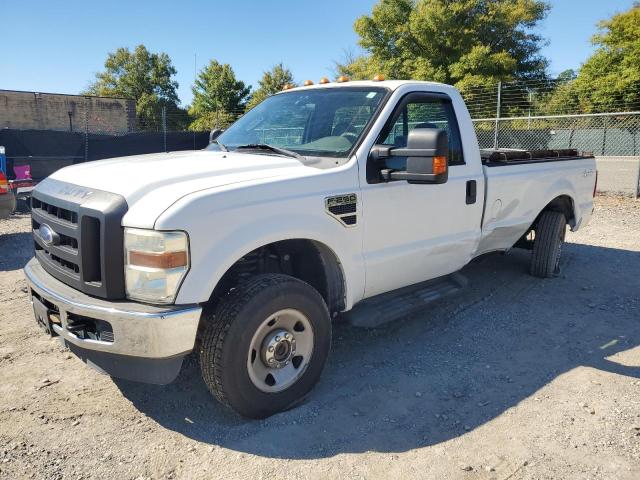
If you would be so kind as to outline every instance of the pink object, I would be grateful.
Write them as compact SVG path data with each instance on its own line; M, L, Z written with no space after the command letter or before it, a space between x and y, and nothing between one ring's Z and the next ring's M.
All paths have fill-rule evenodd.
M30 167L30 165L24 165L20 166L14 166L13 170L16 176L16 180L31 180Z

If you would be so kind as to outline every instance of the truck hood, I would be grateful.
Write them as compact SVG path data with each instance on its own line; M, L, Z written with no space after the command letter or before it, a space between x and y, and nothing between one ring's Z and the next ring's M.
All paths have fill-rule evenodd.
M64 168L54 173L51 178L84 187L118 194L124 197L129 207L129 213L125 218L125 226L134 217L136 226L152 228L156 218L176 201L193 192L239 183L269 178L303 174L308 168L296 159L280 156L210 151L202 150L140 155L84 163Z

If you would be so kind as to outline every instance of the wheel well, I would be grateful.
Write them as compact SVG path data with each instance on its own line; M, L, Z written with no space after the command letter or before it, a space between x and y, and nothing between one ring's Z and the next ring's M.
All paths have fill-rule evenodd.
M573 200L570 196L566 195L562 195L555 198L545 206L536 219L533 226L537 225L540 215L545 211L555 211L563 213L569 225L574 226L575 222L574 205Z
M569 225L573 227L575 224L575 219L573 199L567 195L562 195L555 198L544 207L537 216L533 223L516 243L513 247L531 250L533 247L533 238L529 235L535 230L541 216L544 211L555 211L563 213Z
M276 242L262 246L246 254L227 270L214 289L209 301L209 306L215 306L220 299L244 280L256 274L269 273L280 273L293 276L309 284L317 290L325 301L332 317L345 308L345 291L344 278L340 263L333 251L322 243L306 239L290 239Z

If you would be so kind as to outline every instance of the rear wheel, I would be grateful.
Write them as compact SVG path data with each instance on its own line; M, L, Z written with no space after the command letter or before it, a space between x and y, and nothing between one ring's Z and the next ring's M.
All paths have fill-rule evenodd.
M530 273L534 276L544 278L548 278L558 275L560 271L560 261L563 243L565 239L566 225L566 218L563 213L554 211L543 211L535 228L535 236L531 261Z
M318 381L329 353L331 338L331 323L327 308L320 294L308 284L293 277L279 274L257 275L236 288L220 302L214 314L207 319L201 338L199 356L203 378L209 389L218 400L245 416L253 418L264 418L290 407L304 398Z

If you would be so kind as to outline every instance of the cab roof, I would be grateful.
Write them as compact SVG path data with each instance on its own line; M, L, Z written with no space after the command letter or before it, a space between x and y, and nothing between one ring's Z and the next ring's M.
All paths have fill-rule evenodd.
M355 81L337 82L335 81L323 84L316 84L308 86L300 86L285 90L283 92L297 91L314 89L354 87L382 87L393 91L405 85L428 85L455 89L455 87L443 83L426 81L410 80L385 80L379 81L366 80L362 81Z

